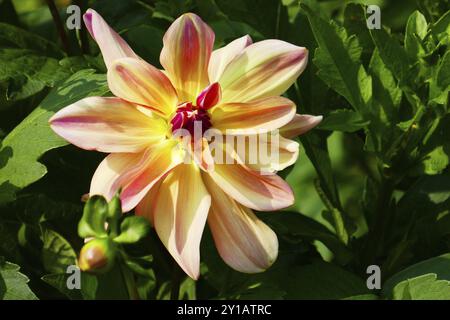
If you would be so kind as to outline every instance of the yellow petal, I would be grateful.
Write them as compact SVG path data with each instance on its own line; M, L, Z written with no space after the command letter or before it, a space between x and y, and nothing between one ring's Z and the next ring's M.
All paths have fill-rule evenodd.
M168 116L175 111L178 103L178 98L175 90L170 81L164 73L144 61L131 58L123 58L115 61L109 69L107 75L109 87L113 94L125 100L138 104L147 106L166 116Z
M232 60L242 53L244 49L252 43L250 36L246 35L231 42L227 45L219 49L213 51L210 60L208 70L209 77L210 83L218 82L225 69Z
M200 92L209 84L208 77L208 64L211 54L214 42L214 33L210 27L202 21L200 17L192 13L187 13L175 20L167 31L163 39L163 47L160 58L161 65L163 66L169 76L177 91L180 101L194 101Z
M280 134L288 138L293 138L297 136L301 135L307 132L315 127L322 121L323 117L321 116L304 115L296 114L292 120L287 124L280 129Z
M294 203L294 197L291 189L287 183L277 175L265 175L242 164L219 164L215 163L214 170L210 171L209 174L216 184L222 188L222 190L235 200L245 206L260 211L273 211L288 207Z
M117 59L125 57L139 58L120 35L117 34L96 11L89 8L83 16L84 21L87 28L92 37L97 43L102 53L105 64L109 68L112 63Z
M299 144L295 141L287 139L280 135L275 135L268 139L264 139L262 142L258 135L255 140L250 136L243 142L246 144L244 148L235 147L236 152L243 163L254 170L266 173L274 173L282 170L295 163L298 157L299 151ZM277 141L272 140L277 138Z
M97 169L92 179L90 191L91 196L96 194L105 196L107 199L111 199L118 190L122 188L121 198L123 211L127 212L133 209L144 197L148 192L161 178L175 167L182 162L183 158L177 152L174 141L168 140L150 147L143 152L138 154L109 154Z
M197 279L199 275L200 255L200 242L211 202L211 198L203 183L200 171L196 165L192 164L182 164L171 172L164 180L159 189L154 208L154 226L161 240L173 257L184 271L193 279Z
M210 212L208 217L208 221L218 252L226 263L237 271L249 273L254 273L263 271L270 267L277 258L278 250L278 242L276 234L265 224L255 216L251 210L239 204L227 195L204 173L204 180L208 190L212 197L212 203Z
M296 107L294 103L288 99L283 97L269 97L256 100L246 103L229 103L221 104L212 109L210 114L213 127L227 134L256 134L271 131L281 127L289 122L294 116L296 111Z
M64 108L55 114L49 121L52 129L59 135L71 143L81 148L89 150L95 150L103 152L139 152L148 146L163 139L167 130L167 123L161 118L135 105L114 97L88 97Z
M161 184L164 179L164 177L163 177L155 184L141 201L137 206L135 210L136 215L142 216L145 217L154 227L154 212L156 204L156 198L158 194L159 190Z
M308 52L306 48L296 46L280 40L265 40L246 47L243 52L228 64L220 78L219 81L223 91L222 102L247 102L255 99L273 96L278 96L285 92L295 81L304 69L307 63Z

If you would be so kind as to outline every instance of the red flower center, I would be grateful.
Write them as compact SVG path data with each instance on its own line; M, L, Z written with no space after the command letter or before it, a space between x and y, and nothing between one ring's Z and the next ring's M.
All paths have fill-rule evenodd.
M195 106L192 102L185 102L179 105L174 116L171 121L172 131L173 132L179 129L184 129L188 130L191 136L194 137L194 130L196 126L201 130L201 135L212 126L208 112L208 110L214 106L219 102L221 94L221 89L219 83L213 83L203 90L197 98Z

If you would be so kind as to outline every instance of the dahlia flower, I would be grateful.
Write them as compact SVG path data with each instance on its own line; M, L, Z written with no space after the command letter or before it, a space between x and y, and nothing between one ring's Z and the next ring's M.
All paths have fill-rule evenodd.
M95 10L89 9L84 16L85 25L101 50L107 69L107 82L114 97L89 97L63 108L50 119L50 125L56 133L71 143L83 149L109 153L94 173L90 188L90 195L102 195L110 200L120 188L123 212L135 210L136 214L148 218L164 245L183 270L193 279L197 279L199 275L201 237L207 222L211 230L218 252L227 264L238 271L252 273L265 270L277 259L278 243L276 234L251 211L273 211L293 205L294 199L291 187L275 173L294 163L298 156L299 144L290 139L316 126L321 120L321 116L299 115L293 102L281 96L296 80L307 65L308 50L276 39L252 43L250 36L244 36L217 50L213 50L215 34L196 14L187 13L175 20L165 34L160 60L164 70L159 70L139 57ZM278 161L270 165L270 175L261 171L259 163L246 164L241 153L224 148L225 152L237 161L231 164L212 163L208 138L190 140L193 145L200 145L201 155L190 163L185 161L190 149L180 145L182 139L173 133L180 128L193 134L195 124L200 124L202 133L213 128L225 135L236 136L279 130L281 135L277 145L279 156Z

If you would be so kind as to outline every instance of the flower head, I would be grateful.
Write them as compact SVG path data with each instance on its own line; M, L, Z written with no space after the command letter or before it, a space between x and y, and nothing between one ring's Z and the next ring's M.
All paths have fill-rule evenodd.
M129 211L135 208L137 214L147 217L152 223L161 240L174 258L188 275L195 279L199 276L200 253L199 247L205 224L209 224L217 248L224 261L236 270L249 273L264 271L275 261L278 251L278 242L275 233L254 214L252 210L267 211L277 210L292 205L294 201L293 193L287 183L274 173L296 162L298 154L298 143L289 139L310 130L321 121L321 117L295 114L297 108L293 102L281 96L295 81L306 66L308 53L307 49L277 40L266 40L254 44L248 35L235 40L224 47L213 51L214 31L195 14L187 13L175 20L164 36L160 61L164 71L160 70L141 59L115 31L111 29L98 13L91 9L83 16L86 26L100 48L108 70L107 77L110 90L115 97L92 97L83 99L61 110L50 119L51 129L71 143L85 149L110 153L99 166L91 180L90 195L103 195L110 200L121 187L122 210ZM226 137L251 136L260 131L269 132L280 129L281 135L275 146L280 158L270 164L270 174L263 174L261 162L246 164L247 147L243 153L219 143L220 150L235 161L230 164L210 163L212 142L202 137L189 140L192 145L200 145L201 155L194 162L186 163L187 147L178 148L182 140L175 134L181 129L190 134L195 133L195 124L200 124L201 135L213 128ZM258 139L259 145L274 145L274 141Z

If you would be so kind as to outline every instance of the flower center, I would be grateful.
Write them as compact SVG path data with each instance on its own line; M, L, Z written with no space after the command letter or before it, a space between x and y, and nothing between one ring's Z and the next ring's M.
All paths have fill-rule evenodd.
M192 138L195 131L202 134L212 126L208 112L208 110L214 106L219 102L221 94L221 89L219 83L213 83L203 90L196 99L195 105L191 102L185 102L179 105L174 116L171 121L172 128L172 132L180 129L184 129L188 130Z
M188 130L191 136L194 137L194 128L198 128L197 130L201 129L201 134L202 134L211 127L211 122L207 110L194 105L190 102L186 102L178 106L175 116L171 119L172 132L179 129L184 129Z

